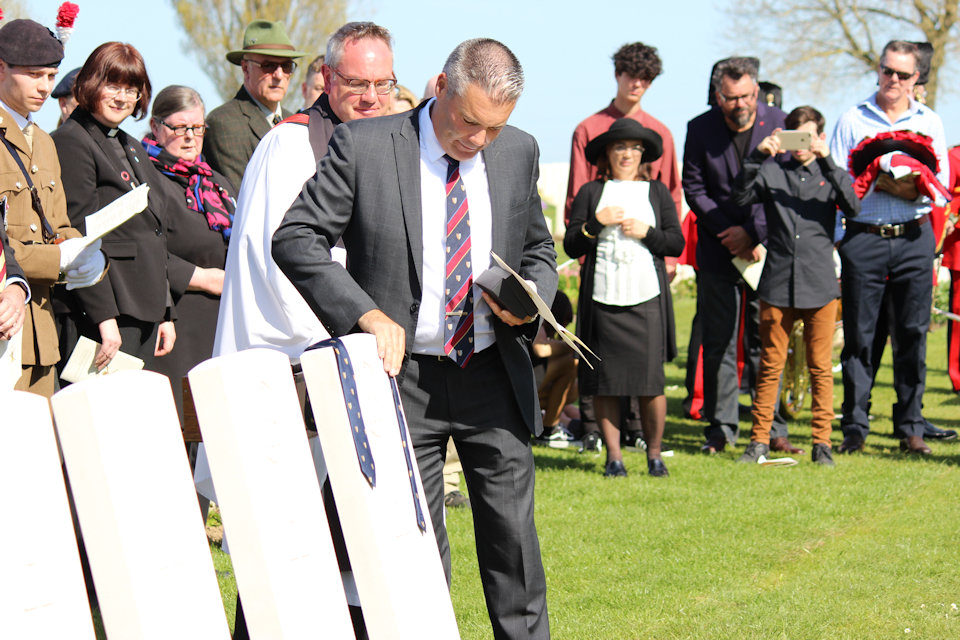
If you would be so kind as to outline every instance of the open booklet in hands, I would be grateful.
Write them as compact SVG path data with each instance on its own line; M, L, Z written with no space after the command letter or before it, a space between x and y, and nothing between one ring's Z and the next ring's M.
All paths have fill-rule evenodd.
M495 253L491 252L495 264L478 276L474 282L498 304L519 318L524 318L538 313L557 333L564 342L579 355L582 361L593 368L580 349L580 346L599 361L599 357L575 335L557 322L548 304L539 296L532 286L511 268Z

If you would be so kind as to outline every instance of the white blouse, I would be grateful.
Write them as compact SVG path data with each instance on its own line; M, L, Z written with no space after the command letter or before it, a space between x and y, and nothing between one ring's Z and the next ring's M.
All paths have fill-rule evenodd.
M598 236L594 276L593 301L614 306L632 306L653 299L661 293L653 256L640 239L626 236L619 225L606 225ZM636 219L652 227L656 227L656 220L649 196L650 183L645 181L628 181L610 180L605 183L597 208L597 212L608 206L621 206L624 210L624 217Z

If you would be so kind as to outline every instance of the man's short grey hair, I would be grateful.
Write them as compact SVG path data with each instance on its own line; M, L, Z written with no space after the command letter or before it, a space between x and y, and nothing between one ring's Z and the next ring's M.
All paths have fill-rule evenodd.
M154 99L151 117L162 120L176 113L200 107L201 111L206 110L200 94L190 87L179 85L169 85L159 92Z
M719 92L723 78L727 77L734 81L738 81L745 75L749 76L756 85L758 81L758 66L755 58L745 57L731 57L717 64L714 70L711 80L711 84L715 92Z
M468 86L472 84L483 90L490 100L497 104L515 102L520 96L524 87L523 70L516 56L503 44L495 40L487 38L479 38L466 41L457 46L448 58L443 68L449 89L454 95L463 96Z
M881 62L888 52L911 55L914 59L915 67L915 71L920 69L921 65L920 49L917 43L899 40L894 40L887 43L882 50L881 58Z
M372 22L349 22L337 30L328 40L325 58L325 64L335 70L339 65L343 56L346 41L354 41L368 38L381 39L392 52L392 36L387 29Z

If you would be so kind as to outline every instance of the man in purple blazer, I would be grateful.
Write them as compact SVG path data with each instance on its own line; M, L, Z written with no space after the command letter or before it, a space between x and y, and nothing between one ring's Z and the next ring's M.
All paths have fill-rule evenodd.
M687 202L697 216L698 233L697 260L699 266L697 312L703 320L703 358L704 416L707 420L705 452L715 453L736 442L739 431L739 420L737 352L741 333L741 310L745 304L756 303L755 293L747 287L731 260L735 255L751 261L758 257L757 247L766 237L766 225L761 206L736 206L731 195L744 158L765 137L784 124L785 114L778 108L758 103L758 64L755 58L729 58L715 65L711 82L718 106L689 121L685 145L682 184ZM796 452L787 439L786 424L774 424L771 434L771 449Z

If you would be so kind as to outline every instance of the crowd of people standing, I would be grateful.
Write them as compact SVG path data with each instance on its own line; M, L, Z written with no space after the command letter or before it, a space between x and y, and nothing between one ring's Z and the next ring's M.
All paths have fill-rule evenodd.
M278 21L255 20L246 28L241 47L224 54L244 77L235 97L208 113L196 90L175 84L154 95L142 56L132 44L105 42L54 88L64 46L56 35L32 20L13 20L0 27L0 113L4 260L0 264L0 341L22 332L22 373L14 388L51 396L61 385L57 372L82 336L99 344L93 366L104 370L121 350L169 377L183 417L181 383L189 368L212 356L263 346L288 354L296 378L300 353L322 339L357 331L374 334L385 371L398 380L443 565L450 580L450 551L444 524L444 462L455 444L474 510L481 575L496 638L549 637L544 575L534 520L532 438L557 432L567 401L578 396L585 447L606 451L605 476L626 476L620 442L625 432L645 444L649 475L669 476L662 454L667 414L664 365L678 354L670 285L678 258L696 266L697 312L688 353L688 415L705 420L703 452L713 454L737 444L741 385L754 392L750 441L739 461L758 462L775 452L797 453L776 407L787 342L796 319L803 319L813 394L813 462L832 466L833 386L829 347L840 298L844 328L841 454L864 449L879 337L891 336L894 355L894 425L905 453L930 454L924 439L957 437L926 422L922 412L934 256L945 236L948 249L957 244L948 207L951 168L941 119L914 94L926 61L922 45L894 40L881 51L877 92L841 115L828 144L823 115L806 105L786 113L761 98L758 61L739 57L719 61L711 71L709 109L689 122L681 163L670 130L640 107L642 98L663 69L656 49L641 42L624 45L613 56L616 95L607 107L584 120L573 133L563 248L582 263L576 333L598 357L570 376L575 358L561 357L541 414L530 344L545 344L564 357L562 341L538 337L537 317L521 317L472 285L494 251L551 302L557 288L556 255L537 193L539 152L533 137L507 124L525 83L520 63L504 44L483 37L457 45L421 100L397 84L390 33L372 22L348 23L330 36L325 54L308 65L301 89L306 103L296 115L281 107L299 60L305 58ZM141 185L150 186L147 208L91 244L84 239L87 216ZM30 119L51 94L61 99L64 120L49 136ZM740 268L765 260L759 282L748 286ZM120 127L149 118L140 141ZM839 285L832 264L835 245L843 267ZM239 605L236 638L246 637ZM951 332L952 358L960 351L960 340Z

